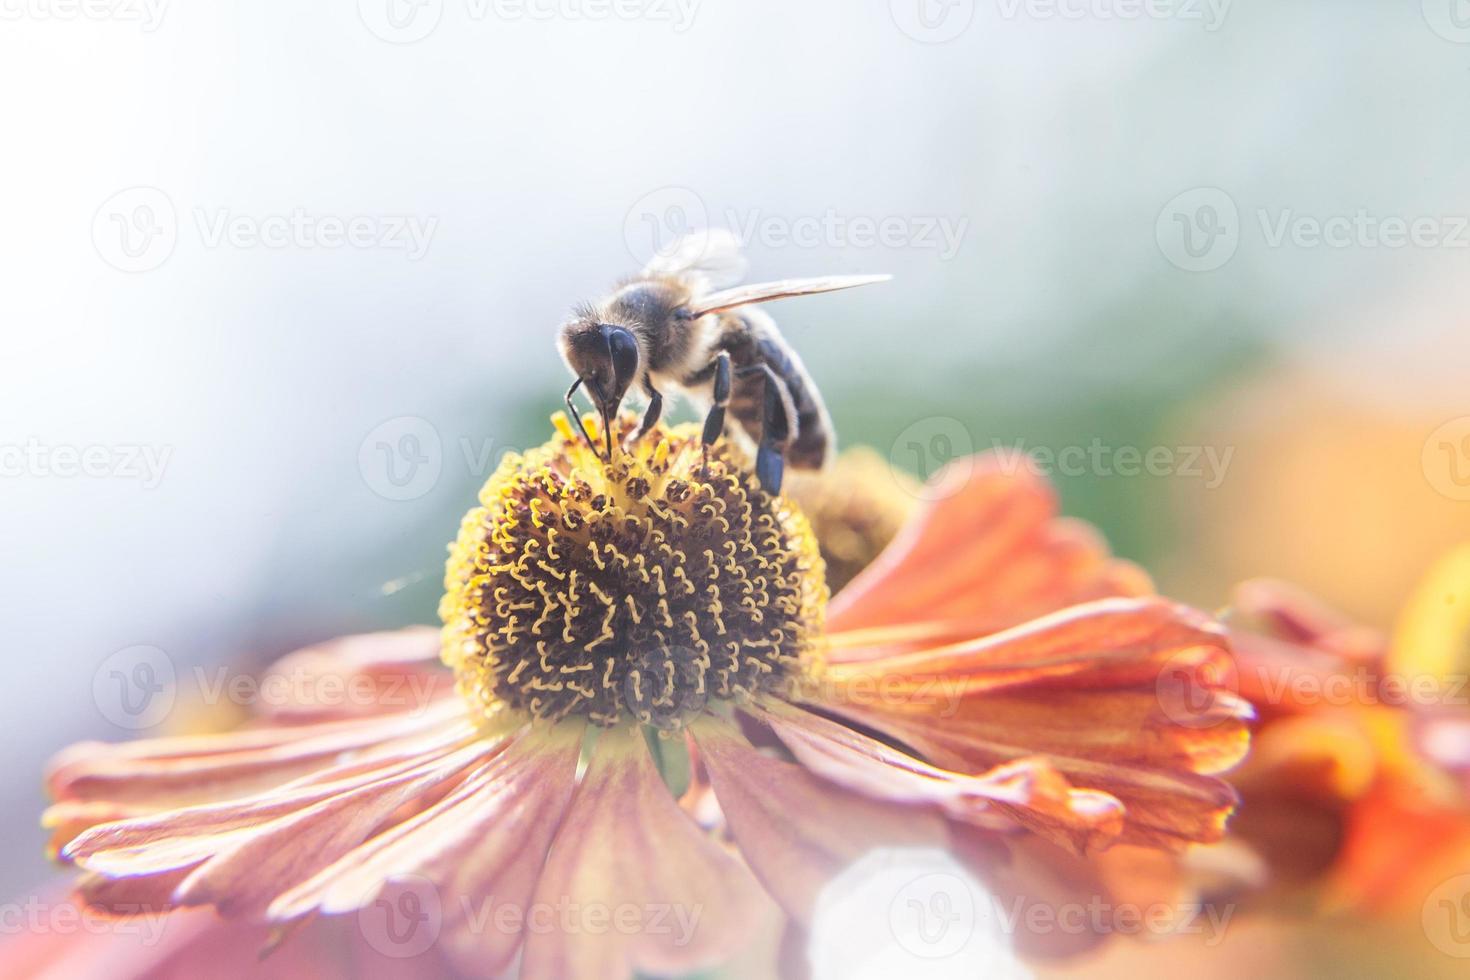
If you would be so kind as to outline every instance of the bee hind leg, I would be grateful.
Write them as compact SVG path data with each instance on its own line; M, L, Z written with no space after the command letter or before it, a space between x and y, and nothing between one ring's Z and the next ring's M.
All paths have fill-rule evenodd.
M780 495L783 480L786 448L792 440L791 426L794 410L790 393L784 382L768 365L762 363L740 370L741 377L763 372L765 379L762 413L762 432L758 447L755 467L757 479L765 491L774 495Z

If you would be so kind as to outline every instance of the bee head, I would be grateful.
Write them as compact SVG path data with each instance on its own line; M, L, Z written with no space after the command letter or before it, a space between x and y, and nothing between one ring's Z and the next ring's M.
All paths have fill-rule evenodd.
M602 322L592 315L579 315L564 327L561 339L563 357L577 379L567 394L568 407L575 423L578 417L571 405L571 397L579 387L585 387L602 417L609 458L612 452L611 425L629 389L640 374L640 353L637 341L632 331L624 326Z

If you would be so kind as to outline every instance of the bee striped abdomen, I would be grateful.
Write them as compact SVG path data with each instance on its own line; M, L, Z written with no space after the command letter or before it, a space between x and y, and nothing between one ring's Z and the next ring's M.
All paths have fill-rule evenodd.
M763 413L767 379L764 372L741 371L763 364L779 378L789 396L794 418L789 420L789 440L784 447L789 465L803 469L817 469L824 465L832 445L830 422L819 392L799 358L789 347L768 318L756 311L742 311L738 314L727 314L728 325L723 334L721 347L729 352L738 376L733 388L727 413L753 441L760 442L764 434Z

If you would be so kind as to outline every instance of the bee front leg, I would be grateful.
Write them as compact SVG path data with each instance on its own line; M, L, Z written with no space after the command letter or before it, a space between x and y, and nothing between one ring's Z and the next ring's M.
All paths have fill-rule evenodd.
M648 407L637 430L632 437L632 441L636 442L648 433L659 420L661 416L663 405L663 399L661 393L654 388L650 379L645 377L643 383L644 390L650 400Z
M712 374L712 389L711 406L705 420L702 434L703 464L703 471L707 471L708 459L708 448L724 433L726 410L731 393L731 363L729 353L722 350L716 357L711 366Z

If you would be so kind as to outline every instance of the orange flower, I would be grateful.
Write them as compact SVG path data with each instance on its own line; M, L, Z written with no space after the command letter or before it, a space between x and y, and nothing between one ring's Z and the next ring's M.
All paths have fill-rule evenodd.
M1010 475L993 459L962 460L942 481L957 491L922 508L886 552L827 607L820 557L807 521L787 500L764 494L727 447L702 452L695 428L657 429L605 467L559 421L557 439L503 463L464 522L447 566L442 633L419 629L342 640L287 657L276 670L385 694L356 710L304 703L232 734L73 747L49 774L60 855L87 870L82 889L95 905L206 906L293 930L313 916L357 911L389 884L429 889L444 952L468 971L493 974L519 957L523 976L622 976L706 969L732 956L756 929L784 917L804 924L824 883L870 849L896 843L978 848L1029 837L1083 857L1115 843L1171 848L1219 838L1235 796L1213 775L1245 753L1247 707L1214 680L1228 661L1222 632L1202 615L1150 594L1141 571L1111 559L1089 528L1056 519L1052 492L1022 470ZM1202 704L1161 710L1156 679L1166 665L1197 670L1211 695ZM424 681L420 700L385 695L403 677Z
M1470 549L1463 549L1433 570L1404 610L1393 641L1356 624L1290 585L1261 579L1239 586L1234 603L1243 620L1230 637L1238 659L1241 692L1257 707L1260 718L1249 760L1232 776L1244 799L1232 832L1263 856L1279 895L1312 894L1327 908L1418 914L1427 895L1470 856L1470 802L1454 777L1457 757L1462 769L1470 759L1470 712L1464 711L1464 665L1454 663L1451 652L1470 623Z

